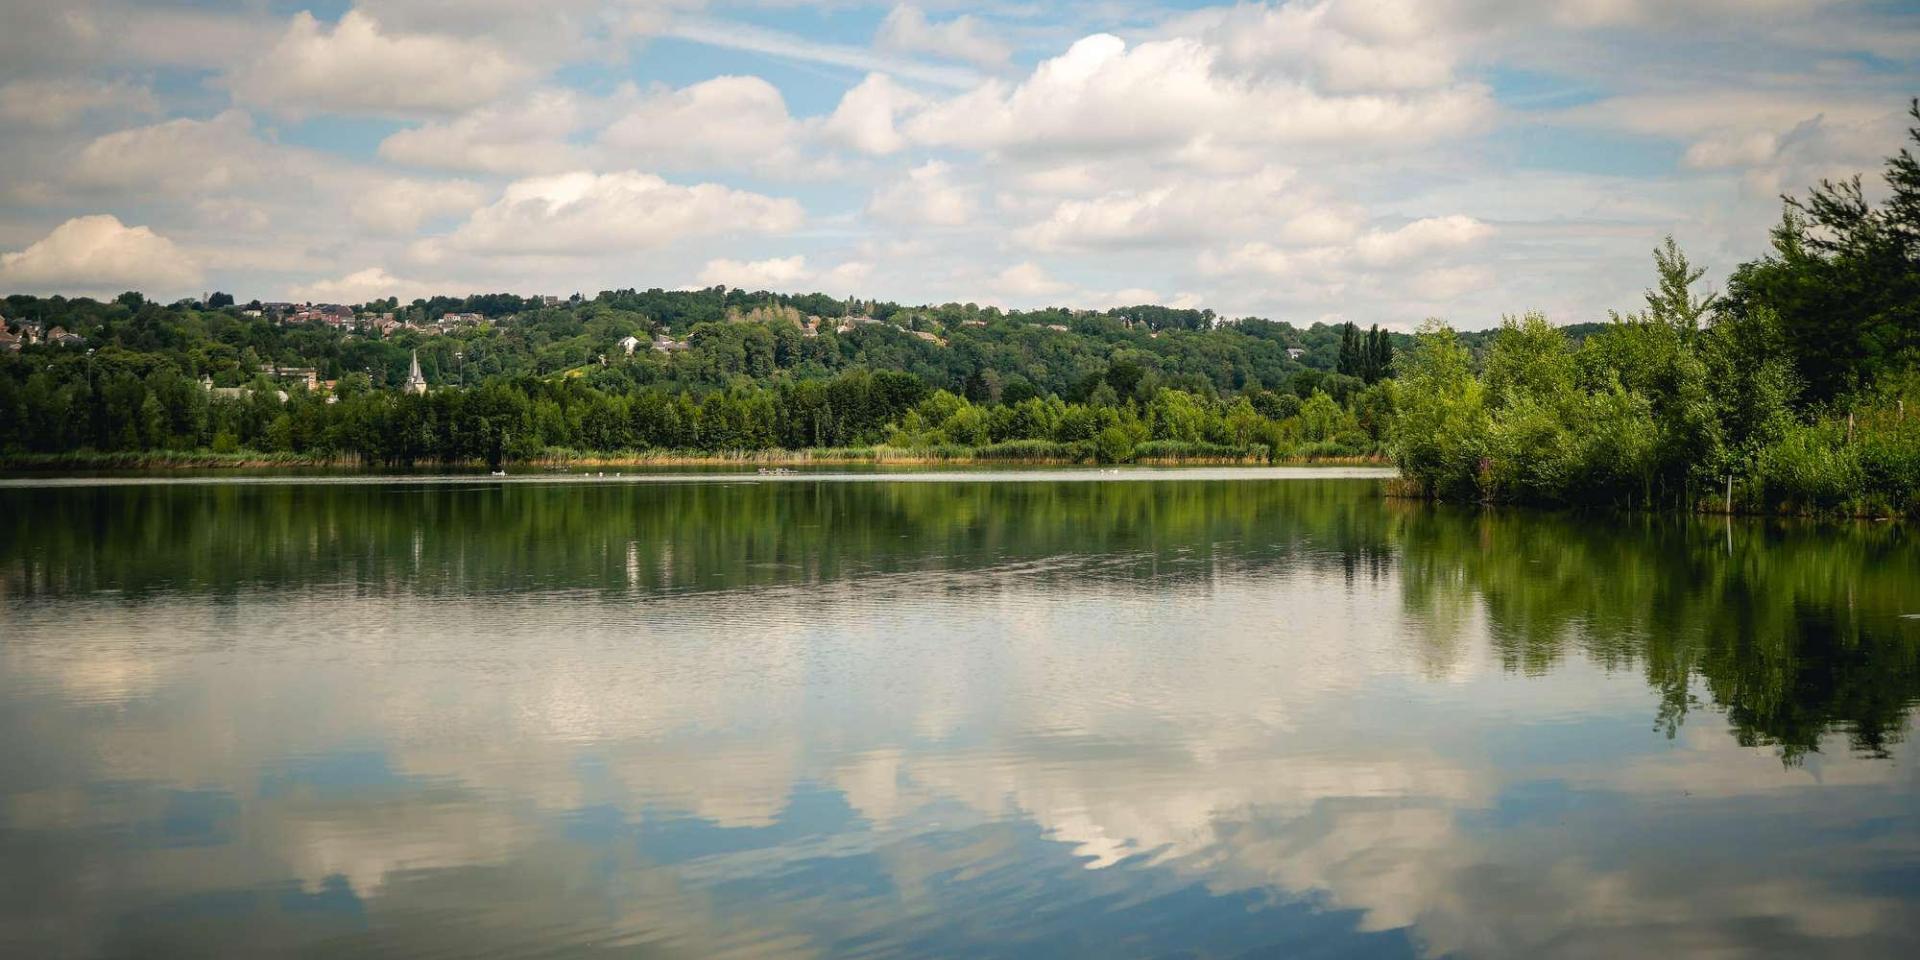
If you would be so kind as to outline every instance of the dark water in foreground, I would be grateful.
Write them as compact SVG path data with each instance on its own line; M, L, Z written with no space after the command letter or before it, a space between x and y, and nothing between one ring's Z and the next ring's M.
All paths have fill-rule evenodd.
M0 956L1420 956L1920 956L1920 790L1912 711L1920 692L1920 547L1903 527L1477 514L1382 500L1376 479L1095 481L1077 482L362 483L0 488Z

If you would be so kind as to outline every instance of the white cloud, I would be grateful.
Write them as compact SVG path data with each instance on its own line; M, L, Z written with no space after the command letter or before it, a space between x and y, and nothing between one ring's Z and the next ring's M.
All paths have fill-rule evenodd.
M271 216L261 204L243 198L224 196L207 196L195 202L193 206L197 221L201 226L233 234L257 234L268 230L272 223Z
M775 234L796 230L804 219L802 207L791 199L775 198L709 183L683 187L635 170L600 174L584 171L519 180L509 185L497 202L480 209L446 239L454 249L503 254L590 256L616 254L632 248L656 248L689 236L756 233Z
M1016 230L1012 236L1021 244L1041 250L1092 249L1131 246L1166 246L1266 230L1278 216L1304 208L1308 200L1285 190L1294 177L1291 170L1270 167L1246 178L1222 178L1136 174L1138 179L1159 179L1160 185L1147 189L1118 189L1092 198L1062 200L1040 219Z
M124 112L151 114L158 110L158 104L150 88L125 81L49 80L19 80L0 86L0 119L43 128L61 127L71 124L86 114L100 112Z
M702 286L722 285L753 290L792 290L811 276L804 256L796 255L788 257L746 262L728 259L717 259L709 261L698 276Z
M430 181L395 179L381 182L359 193L352 202L350 212L356 222L375 231L396 235L411 235L424 223L437 217L470 211L485 201L485 193L479 184L464 180Z
M817 275L814 279L815 287L822 292L842 296L850 295L857 292L860 287L869 282L874 272L875 266L872 262L857 260L849 260L838 264L832 268Z
M878 219L898 224L943 227L964 225L971 220L975 208L971 191L950 181L951 166L941 161L930 161L909 171L906 177L883 186L875 192L868 206L868 213Z
M1196 37L1219 51L1223 64L1250 75L1291 77L1333 92L1421 90L1452 84L1458 44L1447 26L1445 10L1411 0L1370 0L1360 3L1327 0L1315 3L1248 4L1208 8L1171 21L1166 28L1168 35Z
M901 4L894 7L883 21L875 36L876 46L899 51L928 53L941 58L963 60L989 67L1005 63L1011 55L1011 48L1007 43L991 35L980 21L968 14L942 23L931 23L922 11L911 5Z
M846 93L822 127L828 136L865 153L883 155L895 153L907 144L896 126L897 118L926 104L925 98L895 82L885 74L873 73Z
M124 189L139 188L171 193L198 193L221 190L262 178L269 168L269 147L254 135L252 121L245 112L235 108L205 121L183 118L107 134L94 140L81 150L68 178L79 185Z
M1811 89L1719 91L1710 96L1687 93L1622 95L1563 112L1557 119L1584 126L1667 138L1686 144L1681 163L1694 170L1731 170L1744 173L1753 194L1764 197L1801 189L1825 177L1836 177L1873 169L1906 130L1904 103L1858 91L1824 92Z
M1146 304L1162 304L1166 302L1153 289L1138 287L1131 287L1110 291L1085 291L1074 301L1077 306L1099 310ZM1192 305L1176 303L1166 305L1178 307Z
M201 280L201 270L190 256L170 240L145 226L127 227L116 216L101 214L71 218L21 252L0 254L0 281L9 291L47 293L63 292L103 296L131 289L162 295L188 292Z
M444 284L424 283L396 278L380 267L369 267L335 279L324 279L290 288L288 294L294 301L356 304L393 296L405 303L414 299L455 293Z
M851 294L872 275L873 265L869 262L854 260L844 261L827 270L819 271L810 268L804 255L753 261L718 259L709 260L699 274L699 283L703 286L721 285L754 291L769 290L786 292L817 291L839 296Z
M1247 242L1222 253L1208 252L1199 259L1203 271L1214 274L1252 273L1312 280L1332 288L1366 270L1432 262L1463 251L1489 237L1494 232L1488 224L1462 214L1419 219L1396 228L1370 230L1347 243L1288 249L1264 240ZM1439 287L1441 274L1434 274L1432 286Z
M1058 294L1072 288L1069 284L1054 279L1040 266L1030 260L1003 269L994 279L992 285L994 290L1001 294L1023 300Z
M293 111L387 114L453 111L487 102L531 75L531 70L490 41L429 34L406 34L386 31L373 17L357 9L348 11L329 32L310 12L297 13L280 41L229 75L227 85L239 101Z
M907 129L916 140L932 145L1041 154L1181 153L1204 157L1195 144L1218 149L1247 144L1403 145L1468 132L1491 115L1490 95L1482 86L1458 85L1420 93L1328 96L1292 80L1251 80L1230 76L1217 69L1217 50L1195 39L1179 38L1142 43L1130 49L1119 37L1102 34L1080 40L1061 56L1042 62L1026 80L1013 87L995 81L929 108L911 119Z
M1414 273L1409 286L1413 294L1428 301L1441 302L1451 301L1473 291L1493 286L1494 278L1492 271L1481 265L1458 265L1446 267L1434 267Z
M549 173L584 166L586 158L582 149L568 142L568 137L586 122L587 109L578 94L564 89L548 89L533 92L524 98L487 104L447 121L434 122L392 133L379 144L379 155L391 161L426 168L514 174Z
M1473 218L1458 214L1417 220L1393 230L1368 232L1354 243L1354 252L1360 261L1371 266L1393 265L1438 253L1452 252L1483 240L1493 232L1491 227Z
M682 170L704 167L755 168L779 171L799 164L792 144L796 128L779 89L759 77L726 75L676 90L658 90L640 100L602 132L601 143L622 162L650 168Z

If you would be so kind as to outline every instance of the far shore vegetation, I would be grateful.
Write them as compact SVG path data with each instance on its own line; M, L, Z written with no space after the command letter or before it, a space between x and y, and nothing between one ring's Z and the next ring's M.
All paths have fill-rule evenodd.
M1445 325L1430 321L1398 361L1389 449L1402 471L1402 492L1441 499L1551 505L1863 516L1920 516L1920 161L1905 147L1887 162L1883 191L1869 191L1858 177L1819 184L1806 198L1788 198L1768 255L1735 269L1723 294L1696 292L1702 275L1670 239L1654 254L1658 280L1641 311L1621 316L1578 344L1537 314L1506 320L1483 359ZM1909 111L1919 125L1920 100ZM1920 125L1908 135L1920 144Z
M511 463L516 466L557 469L614 467L876 465L1060 466L1114 463L1101 458L1095 444L1042 441L1013 441L976 447L948 445L909 447L770 448L708 451L664 449L591 451L551 448ZM350 454L237 451L223 453L206 450L81 451L0 454L0 468L25 473L92 471L311 468L338 469L373 469L402 465L370 463ZM1359 454L1303 452L1274 458L1263 444L1244 446L1151 442L1137 446L1128 462L1137 465L1308 465L1390 467L1392 462L1382 453ZM449 461L423 460L404 465L417 469L474 469L495 465L473 458Z
M40 471L225 467L454 467L856 463L1386 463L1399 466L1398 494L1444 500L1582 508L1920 517L1920 183L1920 162L1902 148L1872 190L1857 176L1788 200L1768 255L1738 267L1716 293L1671 238L1654 252L1657 282L1639 311L1563 327L1536 313L1505 320L1498 330L1463 333L1429 320L1414 337L1348 323L1307 325L1157 306L1009 311L969 304L929 306L728 289L603 291L595 297L494 295L346 304L239 303L225 292L162 305L131 291L111 301L12 295L0 305L0 469Z

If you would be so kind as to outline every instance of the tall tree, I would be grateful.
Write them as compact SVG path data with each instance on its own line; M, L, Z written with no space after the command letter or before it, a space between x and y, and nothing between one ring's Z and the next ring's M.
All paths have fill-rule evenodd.
M1343 327L1337 362L1337 372L1350 376L1358 376L1360 372L1360 349L1356 325L1349 320Z
M1683 332L1689 339L1700 330L1702 319L1711 311L1717 300L1717 295L1710 293L1701 297L1692 296L1691 287L1705 274L1705 269L1693 267L1670 234L1653 252L1658 278L1658 288L1645 291L1649 319L1664 323Z
M1372 364L1376 380L1392 377L1393 349L1390 336L1387 331L1378 331L1377 341L1372 348Z
M1892 191L1888 201L1877 209L1866 199L1859 176L1837 182L1824 180L1804 199L1788 197L1780 224L1773 231L1773 254L1741 266L1730 280L1727 310L1749 319L1762 310L1773 310L1811 401L1828 400L1867 385L1904 355L1920 350L1920 164L1906 147L1887 162L1885 178ZM1909 140L1920 144L1920 98L1908 109L1916 124L1908 130Z

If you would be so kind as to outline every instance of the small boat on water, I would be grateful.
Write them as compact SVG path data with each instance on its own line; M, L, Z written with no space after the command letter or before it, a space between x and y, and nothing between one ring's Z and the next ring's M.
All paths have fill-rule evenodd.
M769 468L763 467L758 469L759 475L767 476L784 475L792 475L795 471L782 467Z
M505 470L495 470L491 471L491 476L496 477L503 477L507 475Z

